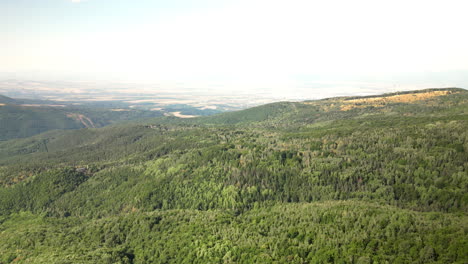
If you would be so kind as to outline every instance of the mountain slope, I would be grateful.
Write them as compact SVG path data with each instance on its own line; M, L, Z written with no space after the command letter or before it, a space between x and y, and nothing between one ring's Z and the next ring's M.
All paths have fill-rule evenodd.
M29 107L22 107L14 105L5 105L0 107L0 122L2 125L0 129L0 140L5 140L13 138L22 138L27 137L53 129L76 129L85 127L81 123L69 117L59 110L48 108L36 108L32 109Z
M0 96L0 104L15 104L16 102L16 100L12 99L12 98L1 95Z
M69 131L51 131L28 138L0 142L0 240L7 242L0 245L1 261L39 263L48 260L86 263L107 262L138 263L211 263L215 262L254 263L370 263L374 262L405 263L464 263L468 261L466 231L468 207L468 142L468 92L460 89L439 89L387 95L355 98L333 98L317 101L271 104L242 111L186 120L165 117L138 123L117 124L97 129L92 128Z
M42 104L25 104L21 101L2 96L0 99L0 141L16 138L25 138L51 130L63 130L100 127L119 122L138 119L142 119L162 116L162 113L158 111L148 111L127 109L129 111L113 111L112 109L75 107L68 105L61 105L54 102L41 101Z
M346 119L360 117L364 115L377 115L381 114L390 115L410 114L415 115L421 114L426 115L430 112L438 112L446 110L450 111L461 110L466 112L466 107L468 91L458 88L444 88L442 89L429 89L395 93L372 96L356 97L339 97L320 100L299 102L283 102L270 104L235 112L230 112L187 121L208 124L252 124L286 126L294 125L294 126L339 119Z

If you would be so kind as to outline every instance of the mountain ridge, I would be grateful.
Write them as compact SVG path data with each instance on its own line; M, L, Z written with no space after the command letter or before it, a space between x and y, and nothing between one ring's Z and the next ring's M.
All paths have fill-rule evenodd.
M0 103L3 104L12 104L16 103L16 100L14 99L0 94Z
M269 119L274 119L280 115L284 115L288 112L293 114L282 120L286 123L290 123L288 118L292 117L296 121L301 121L296 117L304 112L311 114L335 115L346 117L361 115L367 112L375 111L375 108L367 109L355 109L350 114L340 113L343 112L341 106L349 101L357 99L363 99L381 97L388 97L398 95L406 95L426 93L440 91L447 92L441 97L448 96L453 97L459 95L462 99L460 100L466 100L467 90L459 88L432 88L419 90L384 94L383 95L338 97L321 99L311 101L309 100L298 102L280 102L268 104L234 112L223 113L207 117L202 117L186 121L190 123L200 119L203 122L217 124L215 123L227 124L246 123L260 121L265 121ZM410 103L419 107L423 107L425 102L430 101L434 101L436 105L430 107L444 107L442 99L436 96L430 98L418 100ZM397 102L391 102L385 109L395 110L398 112L404 111ZM309 118L302 121L305 123L324 119L323 117L319 118L307 117Z
M56 130L25 138L0 142L0 239L0 262L36 263L69 261L73 263L253 263L257 262L268 263L464 263L468 261L468 242L466 235L468 220L468 177L466 169L466 156L468 152L468 92L462 91L416 101L389 102L381 107L354 108L344 111L340 99L313 102L282 102L215 116L190 119L164 117L103 127L64 131Z

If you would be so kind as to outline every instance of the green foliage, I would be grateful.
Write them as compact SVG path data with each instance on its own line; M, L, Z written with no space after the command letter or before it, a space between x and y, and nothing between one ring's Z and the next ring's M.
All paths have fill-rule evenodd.
M1 261L6 262L14 260L18 263L223 263L393 263L401 262L436 263L464 263L468 258L467 253L468 240L466 234L468 219L464 216L436 213L420 213L369 203L347 201L306 204L282 204L262 209L254 209L238 216L224 211L170 210L143 213L137 212L99 219L61 218L50 218L26 213L14 214L3 219L0 250Z
M145 122L113 125L98 129L84 129L68 131L50 131L33 137L0 142L0 242L0 263L42 263L351 263L466 263L468 248L467 234L468 190L467 156L468 150L468 92L454 89L452 94L410 103L390 103L379 108L354 108L343 112L339 98L303 103L277 103L241 111L194 119L160 118Z
M3 203L0 203L0 211L5 214L11 211L20 211L24 210L39 211L47 211L47 208L58 198L64 194L73 190L87 179L87 175L70 168L66 168L62 169L53 169L39 174L29 181L17 185L13 188L0 188L0 199Z

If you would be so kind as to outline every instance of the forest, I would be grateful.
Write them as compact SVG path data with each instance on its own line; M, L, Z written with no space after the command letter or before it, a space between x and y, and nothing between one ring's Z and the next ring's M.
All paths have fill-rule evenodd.
M364 97L342 97L300 102L279 102L239 111L188 119L161 117L112 124L104 127L49 131L29 137L0 141L0 263L468 263L468 91L456 88L412 91Z

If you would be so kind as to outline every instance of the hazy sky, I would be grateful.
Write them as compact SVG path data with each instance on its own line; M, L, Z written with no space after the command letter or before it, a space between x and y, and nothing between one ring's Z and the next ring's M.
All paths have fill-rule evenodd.
M289 0L285 1L265 0L235 0L231 1L213 0L80 0L0 0L0 72L36 76L65 76L139 82L165 82L176 81L191 85L215 84L221 86L244 86L253 88L303 86L312 81L361 82L383 83L387 85L431 85L468 86L468 23L467 19L468 1L396 0L389 1L369 0L337 1Z

